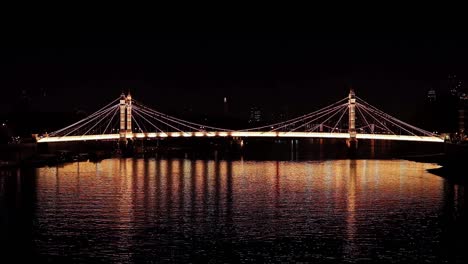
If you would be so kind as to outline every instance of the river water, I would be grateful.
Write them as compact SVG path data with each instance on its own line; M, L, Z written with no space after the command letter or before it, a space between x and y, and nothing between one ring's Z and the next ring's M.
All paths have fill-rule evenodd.
M438 165L394 159L376 160L266 161L244 161L138 158L120 159L116 158L96 162L80 162L51 167L4 171L0 175L0 219L1 249L3 260L8 256L15 262L31 256L38 262L77 263L126 263L195 262L206 263L303 262L326 263L349 262L409 263L422 262L437 263L444 262L467 263L466 199L465 188L426 171Z

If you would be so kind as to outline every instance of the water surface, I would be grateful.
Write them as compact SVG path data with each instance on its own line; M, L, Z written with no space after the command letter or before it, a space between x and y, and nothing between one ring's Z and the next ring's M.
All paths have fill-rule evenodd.
M62 166L3 172L0 176L1 241L4 252L19 259L27 255L46 262L154 263L159 262L313 262L322 263L379 261L384 262L467 262L464 243L468 242L466 228L465 188L425 171L438 165L398 160L259 161L244 161L169 159L108 159L97 163L85 162L67 164Z

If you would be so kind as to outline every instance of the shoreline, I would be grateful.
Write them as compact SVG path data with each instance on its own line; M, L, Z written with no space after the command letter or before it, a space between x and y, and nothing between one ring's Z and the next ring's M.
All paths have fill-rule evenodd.
M439 154L418 155L401 157L411 161L426 163L436 163L442 167L431 169L426 170L433 174L448 180L457 184L461 184L465 185L468 181L468 159L464 159L464 156L457 156L451 155L444 153L437 153Z

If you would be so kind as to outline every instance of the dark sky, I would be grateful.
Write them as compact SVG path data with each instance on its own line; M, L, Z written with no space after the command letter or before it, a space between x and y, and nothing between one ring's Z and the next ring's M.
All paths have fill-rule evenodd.
M29 30L4 32L0 46L0 85L3 95L10 99L0 107L2 112L11 110L23 91L34 100L45 92L48 103L37 110L46 111L68 111L79 108L91 111L119 96L122 90L130 89L135 98L162 111L176 113L188 108L199 114L221 113L223 97L227 95L232 112L239 114L254 104L272 111L287 106L292 113L310 111L345 97L349 86L353 86L360 97L384 110L398 115L411 111L421 103L430 87L438 88L451 72L465 80L468 70L468 43L464 33L457 32L405 31L287 31L243 31L227 30L199 31L117 30L51 29L34 28Z

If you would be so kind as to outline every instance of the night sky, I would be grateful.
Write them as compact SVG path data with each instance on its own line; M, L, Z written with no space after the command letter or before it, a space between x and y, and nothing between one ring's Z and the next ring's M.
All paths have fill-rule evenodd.
M288 109L291 115L312 111L318 107L327 105L346 96L350 85L356 90L357 95L387 112L404 117L414 112L423 102L429 88L443 89L443 83L449 74L456 74L462 79L466 78L468 56L467 45L464 35L456 32L338 31L275 31L203 30L191 31L112 29L87 30L83 29L51 29L33 28L28 30L3 32L0 54L0 85L3 95L10 98L0 109L2 113L14 111L17 100L24 94L34 102L48 102L34 107L35 111L56 112L78 109L92 111L119 96L121 92L130 90L134 98L161 111L183 115L189 109L195 114L220 114L223 110L223 96L228 97L230 112L236 116L243 116L253 104L260 107L268 113Z

